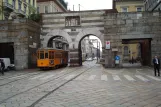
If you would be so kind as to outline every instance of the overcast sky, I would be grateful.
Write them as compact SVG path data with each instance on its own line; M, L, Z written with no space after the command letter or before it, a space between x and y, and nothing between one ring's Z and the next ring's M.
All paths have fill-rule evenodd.
M105 9L111 9L112 7L112 0L66 0L64 1L68 2L68 9L73 10L73 4L74 6L74 10L77 11L79 10L79 3L81 5L80 8L80 10L90 10Z

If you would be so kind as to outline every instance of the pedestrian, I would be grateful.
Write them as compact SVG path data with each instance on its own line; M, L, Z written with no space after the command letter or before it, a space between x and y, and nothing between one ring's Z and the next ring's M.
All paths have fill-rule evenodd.
M0 67L2 75L4 75L4 71L5 67L4 61L1 59L0 61L1 65L1 69Z
M132 61L131 59L133 65L134 62L134 59L132 55Z
M153 58L154 70L155 77L157 72L159 77L160 75L160 61L158 57L156 55L154 59Z

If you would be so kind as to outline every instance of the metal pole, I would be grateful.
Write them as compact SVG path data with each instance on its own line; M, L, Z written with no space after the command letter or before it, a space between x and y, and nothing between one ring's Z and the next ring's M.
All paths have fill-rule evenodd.
M73 6L73 12L74 10L74 4Z
M79 12L80 10L80 3L79 5Z
M98 61L98 39L97 41L97 63Z

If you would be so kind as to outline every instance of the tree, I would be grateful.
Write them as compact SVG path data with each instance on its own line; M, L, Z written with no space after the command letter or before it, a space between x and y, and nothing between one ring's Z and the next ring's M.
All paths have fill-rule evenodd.
M39 14L34 14L36 13L32 14L29 16L29 19L36 22L40 22L41 18L41 15Z

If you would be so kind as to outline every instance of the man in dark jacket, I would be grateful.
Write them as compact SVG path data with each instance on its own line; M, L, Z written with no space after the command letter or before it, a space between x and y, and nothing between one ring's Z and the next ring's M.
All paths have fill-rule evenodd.
M4 75L4 71L5 67L4 61L2 59L0 60L1 66L1 71L2 75Z
M159 77L160 75L160 61L158 57L156 55L154 59L153 58L154 70L155 77L157 72Z

